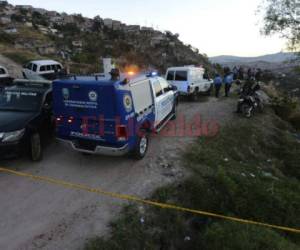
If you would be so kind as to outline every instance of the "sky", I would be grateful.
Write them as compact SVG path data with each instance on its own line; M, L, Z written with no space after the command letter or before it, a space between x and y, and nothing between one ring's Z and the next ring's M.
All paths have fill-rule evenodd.
M98 0L53 0L49 1L31 0L7 0L12 4L24 4L70 14L75 13L79 13L87 17L92 17L99 15L103 18L110 18L121 21L127 24L135 24L153 27L162 31L168 30L174 33L178 33L182 41L199 49L200 53L204 53L211 57L221 55L250 56L256 56L280 52L286 48L285 41L277 36L267 37L260 34L260 30L262 26L261 17L256 14L259 5L261 4L262 0L169 0L150 0L146 1L134 0L112 0L108 1Z

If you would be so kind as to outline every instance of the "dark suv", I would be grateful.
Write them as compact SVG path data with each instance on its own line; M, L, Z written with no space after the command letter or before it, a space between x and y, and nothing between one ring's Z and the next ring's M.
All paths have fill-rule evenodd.
M19 80L14 82L13 86L5 88L0 94L0 158L8 158L19 155L25 152L30 156L33 161L39 161L42 157L42 142L51 135L54 128L54 121L52 115L52 89L51 82L47 81Z

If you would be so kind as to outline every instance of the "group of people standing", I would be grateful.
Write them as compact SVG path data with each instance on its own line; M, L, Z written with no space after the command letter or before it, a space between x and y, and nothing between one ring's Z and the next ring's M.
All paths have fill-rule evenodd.
M214 78L215 94L216 98L219 98L221 87L222 89L222 87L224 83L225 93L225 97L229 97L229 95L233 82L237 80L241 81L249 79L255 79L256 81L260 81L261 79L262 73L261 69L253 69L249 68L246 72L243 67L239 67L239 68L235 67L231 70L228 66L223 69L224 73L222 78L222 75L217 73Z
M231 87L234 81L234 75L228 67L227 67L225 68L224 69L224 76L223 78L220 74L216 74L216 75L214 79L215 93L216 98L219 98L221 88L224 83L225 91L225 97L228 97L230 92Z

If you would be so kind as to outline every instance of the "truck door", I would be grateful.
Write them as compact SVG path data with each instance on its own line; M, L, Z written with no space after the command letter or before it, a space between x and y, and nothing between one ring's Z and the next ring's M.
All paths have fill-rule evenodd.
M174 104L174 93L172 89L170 88L170 84L164 79L163 78L159 78L160 83L164 93L163 96L162 111L164 119L165 118L172 112Z
M164 99L164 95L163 90L158 79L152 79L151 81L153 89L154 98L155 112L155 123L154 125L155 127L162 122L164 116L163 115L162 110L162 106Z
M163 120L167 118L168 115L172 112L174 100L174 96L172 91L169 91L169 84L162 78L157 78L152 80L153 90L154 90L155 104L155 113L156 117L155 122L155 127L160 124Z
M32 63L28 63L30 64L25 65L23 69L24 74L25 78L27 78L31 79L32 71L33 64Z

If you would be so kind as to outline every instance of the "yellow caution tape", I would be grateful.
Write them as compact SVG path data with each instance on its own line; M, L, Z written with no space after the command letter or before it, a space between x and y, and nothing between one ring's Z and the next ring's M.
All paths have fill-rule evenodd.
M246 224L261 226L284 231L296 233L300 233L300 229L298 229L287 227L275 225L249 220L228 216L218 214L204 211L191 209L169 204L162 203L143 199L135 196L120 194L115 193L106 191L99 189L89 187L84 185L76 184L55 179L48 177L37 176L30 174L25 173L4 168L0 168L0 171L22 177L28 178L37 181L41 181L60 186L63 186L67 188L81 190L89 192L107 196L123 200L136 202L154 206L166 209L176 210L179 211L191 213L204 216L222 219L236 222Z

